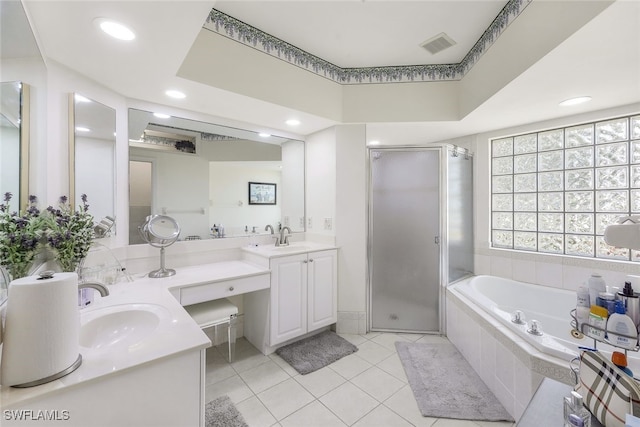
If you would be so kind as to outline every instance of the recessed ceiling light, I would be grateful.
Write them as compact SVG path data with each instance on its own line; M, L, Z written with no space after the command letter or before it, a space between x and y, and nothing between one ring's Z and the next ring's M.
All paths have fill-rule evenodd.
M90 132L90 129L85 127L81 127L79 126L75 128L76 131L81 132Z
M298 126L300 123L300 121L296 119L290 119L285 122L285 123L290 126Z
M271 134L263 132L259 133L259 135L260 137L267 138L271 136Z
M161 119L167 119L171 117L170 115L162 113L153 113L154 116Z
M380 143L380 141L378 140L371 140L370 142L369 140L369 145L379 145Z
M94 21L99 27L102 31L114 38L125 41L129 41L134 40L136 36L134 32L130 29L124 25L116 21L104 18L96 18Z
M572 106L584 103L590 101L592 98L589 96L580 96L582 97L577 97L569 99L566 100L559 103L560 106Z
M91 100L81 95L75 93L74 98L76 102L88 103L92 102Z
M168 96L177 99L182 99L186 97L186 93L185 95L183 92L176 90L168 90L164 93Z

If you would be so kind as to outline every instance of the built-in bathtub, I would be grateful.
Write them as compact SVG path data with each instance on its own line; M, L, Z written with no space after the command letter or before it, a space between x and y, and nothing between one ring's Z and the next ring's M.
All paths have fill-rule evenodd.
M594 347L594 340L587 337L577 339L573 337L570 312L576 305L576 292L515 281L493 276L473 276L448 286L446 303L447 325L447 335L511 414L518 420L543 377L548 377L570 384L574 382L569 362L579 355L579 346ZM527 333L532 320L536 320L544 335L538 336ZM640 374L640 360L632 358L638 354L629 351L630 367ZM511 321L516 309L523 313L526 325L518 325ZM598 343L597 348L609 353L613 347Z
M607 354L616 349L585 336L576 337L571 322L570 312L576 306L576 292L515 281L493 276L475 276L451 287L475 303L542 353L568 361L579 355L579 347L596 347ZM630 366L637 365L640 369L640 360L636 352L628 352ZM528 332L534 319L537 322L543 335L537 336ZM512 321L517 310L523 313L524 324L517 324Z

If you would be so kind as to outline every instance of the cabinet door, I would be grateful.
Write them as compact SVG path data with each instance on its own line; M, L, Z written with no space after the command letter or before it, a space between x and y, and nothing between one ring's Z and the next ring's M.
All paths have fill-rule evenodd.
M308 254L308 290L309 294L308 303L308 330L311 331L337 322L337 254L335 250L315 252Z
M271 286L271 308L270 343L274 345L307 333L307 254L298 255L272 259L270 264L272 277Z

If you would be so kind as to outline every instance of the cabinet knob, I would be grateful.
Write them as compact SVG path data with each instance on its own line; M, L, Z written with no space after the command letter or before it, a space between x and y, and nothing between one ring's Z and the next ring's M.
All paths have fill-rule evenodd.
M313 262L315 260L311 259L310 258L309 262Z
M230 286L228 290L230 291L234 291L234 287L232 286Z
M306 260L301 261L304 263L305 263L309 262Z

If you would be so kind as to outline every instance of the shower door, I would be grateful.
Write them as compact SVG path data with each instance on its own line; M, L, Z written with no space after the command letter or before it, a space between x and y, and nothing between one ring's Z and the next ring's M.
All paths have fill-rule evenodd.
M437 148L423 149L375 149L370 151L369 259L370 303L370 330L421 332L440 332L440 326L440 206L440 160L441 150Z

